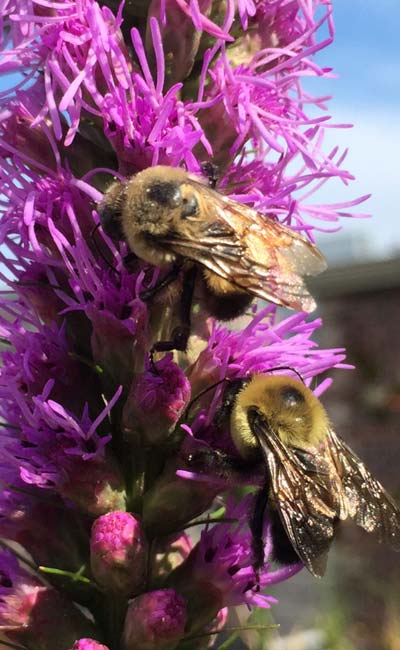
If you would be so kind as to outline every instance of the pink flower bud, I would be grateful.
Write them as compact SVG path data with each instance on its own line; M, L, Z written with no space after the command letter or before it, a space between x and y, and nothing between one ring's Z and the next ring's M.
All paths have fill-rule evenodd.
M123 415L124 427L127 432L140 430L145 442L154 445L165 441L168 435L179 419L190 398L190 384L184 373L172 359L172 354L167 354L156 364L158 375L148 369L138 377L131 390Z
M108 646L103 645L92 639L84 638L77 641L70 650L109 650Z
M172 589L164 589L143 594L130 602L125 621L122 646L124 650L171 650L176 647L183 637L186 621L186 604L184 598Z
M126 512L116 511L99 517L93 524L91 534L91 568L96 581L104 588L122 595L131 596L137 593L143 586L145 579L147 547L141 522L134 516Z
M83 611L78 608L62 594L54 589L47 587L33 575L18 565L16 558L10 553L3 551L0 555L0 574L3 578L0 582L0 633L19 645L40 650L64 650L72 645L77 638L88 636L97 637L95 625L84 615Z

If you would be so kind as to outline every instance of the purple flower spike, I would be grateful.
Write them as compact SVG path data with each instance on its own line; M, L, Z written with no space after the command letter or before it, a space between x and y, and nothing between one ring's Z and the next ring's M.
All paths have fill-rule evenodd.
M13 552L0 553L0 633L15 646L45 650L172 650L177 647L210 647L225 624L230 606L268 607L276 601L267 593L270 584L291 578L303 565L275 567L271 524L266 514L258 540L251 535L254 493L265 481L265 466L243 469L220 403L227 381L278 372L302 377L308 387L324 373L346 368L344 349L322 349L313 341L322 320L298 313L279 319L276 306L255 304L232 326L209 317L202 298L201 274L215 271L213 258L176 259L179 279L173 280L172 268L158 268L133 254L124 238L129 220L140 220L140 214L130 212L130 177L150 166L167 165L200 175L215 164L217 191L243 204L313 240L316 231L338 230L342 219L354 216L364 196L322 206L314 193L335 179L347 186L354 178L346 166L346 152L326 145L325 130L349 126L335 124L325 110L327 98L312 95L302 82L330 77L333 72L314 56L333 41L332 0L153 0L125 3L114 0L3 0L0 69L8 87L2 87L0 131L0 537L17 545L30 563L29 573L19 565ZM229 280L231 252L211 215L205 215L215 230L215 246L224 251L219 272ZM191 321L188 350L161 352L177 330ZM146 243L167 251L178 234L171 230L167 238L151 237ZM190 265L198 272L191 305L187 299ZM255 545L264 543L265 563L255 572ZM319 396L329 387L332 378L325 376L314 393ZM197 240L184 244L196 248Z
M128 596L133 596L144 587L147 547L142 526L138 518L126 512L111 512L100 517L94 522L91 533L91 565L93 574L97 582L107 590Z
M186 606L184 598L171 588L146 593L134 599L130 603L126 616L123 635L123 650L136 650L140 648L144 650L173 650L183 637L186 621Z

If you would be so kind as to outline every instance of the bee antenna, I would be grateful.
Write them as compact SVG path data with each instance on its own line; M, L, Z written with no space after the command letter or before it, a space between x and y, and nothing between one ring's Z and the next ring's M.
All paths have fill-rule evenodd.
M95 234L101 225L99 221L92 229L90 234L90 238L91 238L98 253L103 260L106 264L111 270L119 275L120 275L120 273L109 261L101 250L95 238Z
M290 366L278 366L268 369L268 372L273 372L279 370L289 370L295 374L304 385L305 383L303 376L294 368Z
M186 409L184 414L184 418L187 419L189 415L191 409L194 403L209 391L221 384L225 382L230 382L231 380L227 378L224 378L212 384L198 393L189 403Z

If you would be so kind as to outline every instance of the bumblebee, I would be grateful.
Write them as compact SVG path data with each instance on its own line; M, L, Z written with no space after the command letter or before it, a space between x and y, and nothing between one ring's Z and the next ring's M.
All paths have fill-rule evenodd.
M326 269L326 262L319 250L305 238L291 229L245 205L232 200L216 191L201 178L179 169L160 165L146 169L124 182L116 181L106 193L98 209L103 230L113 239L126 241L130 249L138 258L168 271L159 284L143 296L149 298L175 280L183 277L181 313L182 327L171 336L173 340L156 349L185 349L190 331L191 306L195 284L200 286L202 304L210 314L220 320L228 320L243 314L255 297L297 310L312 311L316 306L304 283L303 276L315 275Z
M254 568L258 569L264 562L262 537L263 523L266 513L271 522L274 552L274 559L283 564L292 564L300 560L313 575L320 577L325 573L328 552L340 522L349 518L368 532L375 533L380 541L386 542L396 550L400 550L400 511L397 505L351 449L333 430L324 407L311 390L298 380L285 375L256 375L248 380L236 380L225 392L217 418L219 426L225 421L229 426L233 442L241 462L234 465L236 470L262 465L265 469L265 481L257 496L254 510L250 523L253 536ZM224 461L225 472L227 465L225 456Z

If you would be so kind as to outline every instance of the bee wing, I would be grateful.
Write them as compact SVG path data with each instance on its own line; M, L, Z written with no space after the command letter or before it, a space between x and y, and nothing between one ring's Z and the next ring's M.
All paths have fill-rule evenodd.
M255 421L252 429L258 440L270 474L273 506L277 509L286 532L293 547L303 563L314 576L321 577L326 570L327 554L334 536L337 520L346 518L347 510L339 477L329 455L319 448L313 453L302 450L292 450L284 445L276 435Z
M377 534L379 541L385 541L395 549L400 551L400 509L377 480L372 475L355 453L349 448L345 442L336 435L331 429L328 433L330 449L338 469L349 506L349 516L361 527L368 532L372 532Z
M326 262L320 251L305 238L291 229L245 205L237 203L207 187L193 181L190 185L195 188L200 206L200 217L186 219L188 229L191 221L196 223L191 236L185 239L181 232L167 242L177 254L198 261L209 270L243 290L263 299L298 310L312 311L316 306L303 281L303 276L318 274L326 268Z

